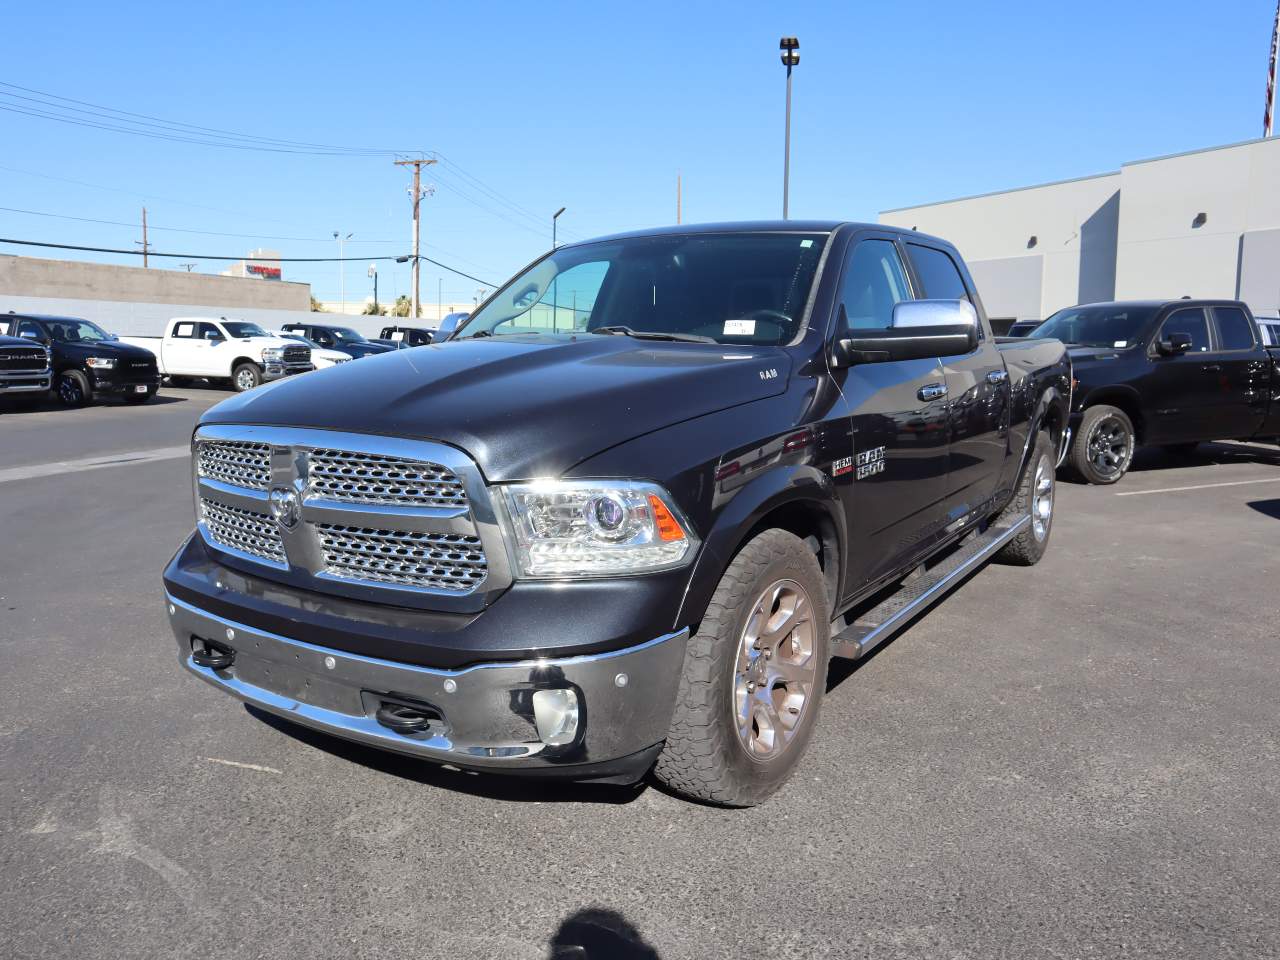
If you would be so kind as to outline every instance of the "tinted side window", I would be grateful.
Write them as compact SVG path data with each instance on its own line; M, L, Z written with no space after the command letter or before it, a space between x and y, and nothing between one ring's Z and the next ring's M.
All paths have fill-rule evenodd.
M211 334L216 339L223 339L223 335L216 325L208 322L199 324L198 339L207 340Z
M909 253L924 288L923 297L930 299L970 300L969 295L959 271L951 257L944 251L915 244L908 244Z
M892 324L893 307L899 302L912 299L905 272L895 244L890 240L868 239L859 242L847 262L841 283L841 299L847 319L846 330L888 329Z
M1220 350L1251 350L1255 345L1252 327L1246 315L1241 309L1234 307L1214 307L1213 312L1219 338Z
M1159 336L1160 339L1169 339L1172 334L1179 333L1188 335L1191 339L1191 346L1188 352L1206 352L1211 348L1207 322L1203 308L1183 308L1174 312L1163 322Z
M44 334L39 325L32 321L27 320L19 323L17 330L17 336L40 340L44 340Z

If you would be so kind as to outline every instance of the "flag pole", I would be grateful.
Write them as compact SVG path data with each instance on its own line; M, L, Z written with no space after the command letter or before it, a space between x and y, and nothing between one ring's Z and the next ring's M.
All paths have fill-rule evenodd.
M1278 2L1271 43L1264 117L1264 138L1270 138L1274 135L1275 102L1277 83L1277 67L1280 60L1280 2Z

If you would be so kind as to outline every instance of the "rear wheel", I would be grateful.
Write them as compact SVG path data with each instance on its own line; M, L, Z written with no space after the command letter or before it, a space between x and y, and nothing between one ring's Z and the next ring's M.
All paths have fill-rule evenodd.
M739 552L723 575L697 633L690 639L670 731L654 771L659 781L687 797L726 806L754 806L784 785L803 756L819 715L829 661L829 614L824 577L815 555L800 539L783 530L771 529L756 536Z
M995 555L995 561L1012 565L1029 566L1038 562L1046 551L1052 527L1055 487L1054 447L1049 432L1041 431L1014 500L1007 506L996 523L1013 523L1024 517L1030 517L1030 523Z
M1131 420L1123 410L1110 405L1099 405L1086 409L1071 449L1071 464L1088 483L1105 485L1117 482L1127 471L1131 463L1136 444L1135 431Z
M61 403L67 407L82 407L92 399L92 392L87 377L78 370L69 370L58 376L56 393Z
M244 392L255 388L263 382L261 370L255 363L242 363L233 370L232 382L234 389L238 392Z

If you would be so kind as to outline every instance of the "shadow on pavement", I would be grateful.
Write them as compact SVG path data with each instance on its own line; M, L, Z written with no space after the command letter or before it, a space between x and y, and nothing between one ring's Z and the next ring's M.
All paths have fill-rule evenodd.
M1270 518L1280 520L1280 498L1276 499L1264 500L1248 502L1247 506L1256 511Z
M450 769L431 761L405 756L365 746L301 726L247 704L244 709L253 717L298 741L350 762L391 776L425 785L491 799L523 803L532 802L552 803L567 802L621 805L632 802L648 788L645 783L627 786L497 774L473 773Z
M547 960L659 960L659 953L646 942L638 930L619 913L608 909L590 908L575 912L562 922L552 938Z
M95 399L92 403L82 407L68 407L52 397L35 400L15 397L0 398L0 413L9 414L28 414L54 412L73 414L98 406L119 408L128 407L137 407L141 408L187 402L189 398L159 393L143 404L136 404L114 397L106 397Z
M1208 442L1200 444L1193 450L1183 453L1167 451L1159 447L1140 448L1135 454L1129 472L1140 472L1199 466L1243 463L1280 464L1280 449L1272 445L1235 443Z

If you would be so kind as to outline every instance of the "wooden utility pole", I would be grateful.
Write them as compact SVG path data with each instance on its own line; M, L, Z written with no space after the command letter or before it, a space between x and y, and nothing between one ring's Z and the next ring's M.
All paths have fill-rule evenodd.
M419 292L420 270L420 202L422 198L421 179L420 175L422 166L436 163L436 159L410 159L394 161L395 165L413 166L413 183L412 187L413 217L412 280L411 314L416 320L420 315L420 301Z
M147 212L144 205L142 208L142 239L141 243L142 251L143 265L144 269L148 268L148 253L149 249L147 231Z

